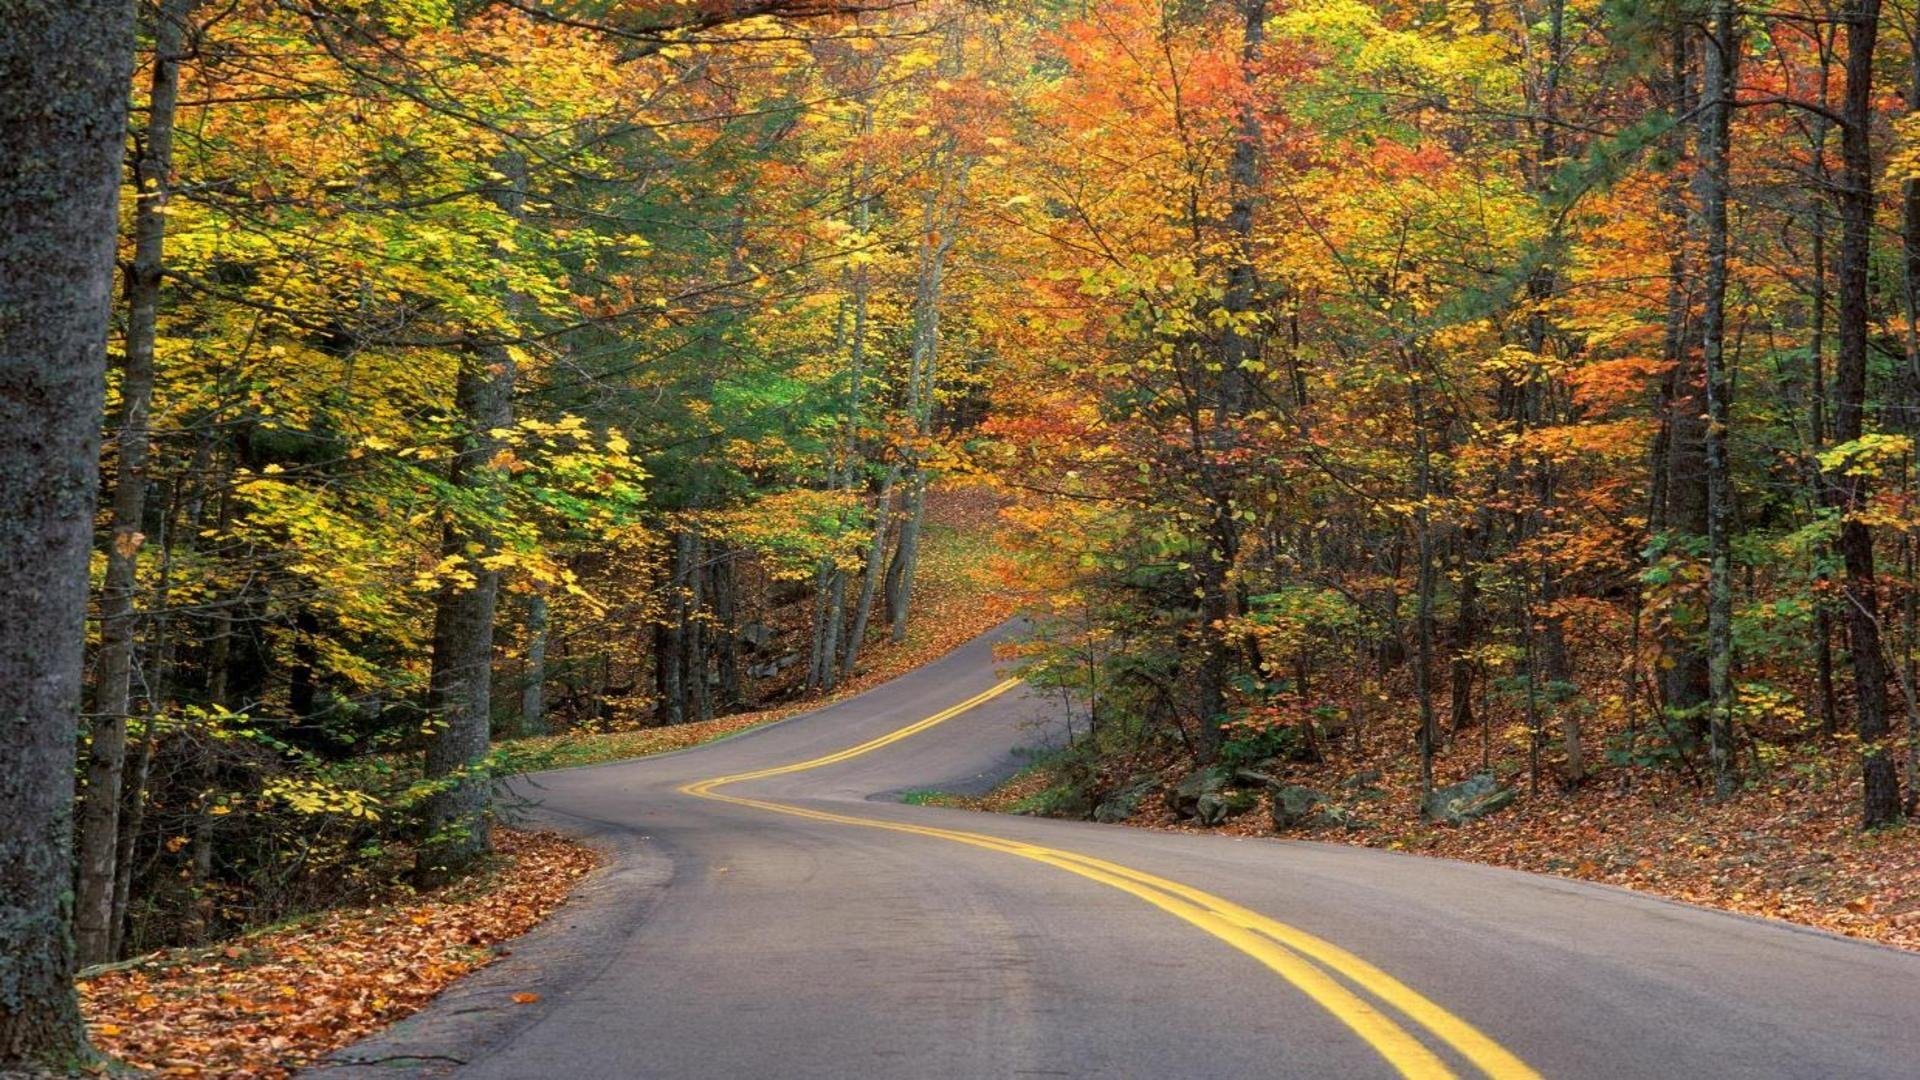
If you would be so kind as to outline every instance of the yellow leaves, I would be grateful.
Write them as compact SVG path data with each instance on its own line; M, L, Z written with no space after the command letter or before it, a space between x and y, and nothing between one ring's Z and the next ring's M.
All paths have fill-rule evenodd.
M372 822L380 819L380 799L367 792L306 777L285 777L272 780L262 788L263 797L278 801L296 811L307 814L336 814Z
M411 584L413 589L420 592L432 592L446 585L458 590L470 590L478 584L478 578L472 571L468 560L457 554L449 554L428 569L421 572L414 577Z
M1905 435L1869 432L1858 439L1832 447L1819 453L1818 460L1823 471L1847 476L1876 477L1883 475L1889 468L1900 466L1912 457L1914 450L1913 438Z
M940 54L933 49L924 46L915 48L899 56L894 62L896 76L905 77L936 67L940 61Z

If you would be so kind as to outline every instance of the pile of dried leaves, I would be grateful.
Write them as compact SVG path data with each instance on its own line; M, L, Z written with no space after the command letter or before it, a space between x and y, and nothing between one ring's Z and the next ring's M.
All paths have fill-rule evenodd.
M1286 835L1458 859L1623 886L1705 906L1796 923L1920 951L1920 827L1912 825L1866 833L1858 827L1860 796L1857 759L1841 745L1809 745L1727 801L1717 802L1677 773L1648 769L1607 768L1577 790L1564 791L1550 778L1536 794L1511 766L1498 770L1503 783L1521 788L1521 798L1503 812L1457 827L1427 823L1419 817L1417 760L1384 724L1380 740L1369 738L1361 755L1329 765L1282 769L1283 779L1330 793L1355 824L1297 830ZM1478 753L1464 742L1442 754L1437 767L1442 784L1478 771ZM1131 824L1187 831L1200 827L1177 821L1157 796L1143 800ZM1260 805L1218 828L1235 835L1274 835L1264 795Z
M1857 775L1847 783L1846 755L1836 752L1833 769L1794 774L1717 803L1671 776L1635 776L1631 785L1603 784L1569 794L1546 790L1506 814L1452 828L1416 824L1411 800L1384 813L1382 825L1361 833L1324 837L1614 884L1703 905L1788 921L1920 951L1920 829L1909 826L1862 833L1858 824L1860 797Z
M421 1008L450 983L498 956L495 945L524 933L553 911L598 861L592 850L552 833L500 830L497 866L436 893L395 898L391 904L329 912L287 927L264 930L212 948L168 950L137 959L83 980L80 989L96 1047L126 1064L172 1076L280 1077Z

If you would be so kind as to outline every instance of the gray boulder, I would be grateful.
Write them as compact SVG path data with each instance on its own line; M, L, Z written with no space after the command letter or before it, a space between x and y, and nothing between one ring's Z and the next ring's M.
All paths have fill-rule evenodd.
M1299 785L1288 784L1275 786L1271 790L1271 815L1274 828L1278 830L1289 830L1305 824L1316 808L1325 802L1325 797L1321 792Z
M1242 790L1228 790L1203 794L1196 800L1195 817L1202 825L1216 826L1235 816L1244 813L1257 805L1257 797L1253 792Z
M1140 800L1150 793L1159 782L1155 775L1131 778L1127 783L1110 794L1097 805L1093 812L1094 820L1106 823L1115 823L1127 819L1137 810Z
M1232 769L1220 766L1214 766L1195 771L1182 778L1169 791L1166 797L1167 806L1178 818L1191 818L1198 814L1200 798L1205 795L1218 795L1228 786L1233 776Z
M1480 774L1460 783L1436 789L1422 801L1422 814L1429 820L1458 826L1500 810L1513 802L1518 795L1513 789L1500 787L1492 775Z

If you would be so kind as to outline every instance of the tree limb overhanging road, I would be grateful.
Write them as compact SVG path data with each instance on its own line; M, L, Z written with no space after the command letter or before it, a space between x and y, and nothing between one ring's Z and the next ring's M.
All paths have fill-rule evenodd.
M1048 704L996 672L987 638L938 662L843 703L732 740L661 758L547 774L519 784L539 819L610 848L613 864L549 924L424 1012L314 1071L321 1077L455 1074L468 1079L555 1077L1447 1077L1913 1077L1920 1059L1920 956L1564 879L1325 844L1188 835L904 805L891 796L912 789L983 791L1021 765L1016 749L1050 741Z

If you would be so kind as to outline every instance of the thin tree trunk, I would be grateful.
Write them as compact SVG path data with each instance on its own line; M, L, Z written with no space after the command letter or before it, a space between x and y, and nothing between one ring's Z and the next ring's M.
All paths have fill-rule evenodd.
M92 1059L74 993L71 925L73 776L84 672L89 557L98 485L99 434L117 227L117 207L134 36L132 6L121 0L66 0L12 6L0 44L0 337L0 606L0 761L0 1003L0 1073L64 1070Z
M165 256L166 210L172 167L172 139L186 23L196 0L166 0L155 13L150 111L135 160L134 254L125 282L128 316L116 436L117 469L113 489L104 585L100 594L101 630L84 800L81 807L75 933L79 962L84 965L112 960L113 899L134 652L139 613L136 607L136 574L148 488L149 419L153 387L157 311Z
M1809 484L1815 506L1822 504L1822 483L1817 463L1818 454L1825 448L1827 392L1825 358L1828 305L1827 282L1828 277L1826 192L1820 192L1815 202L1811 252L1813 280L1810 317L1808 422L1809 426ZM1831 736L1838 732L1838 712L1834 679L1832 611L1823 593L1815 596L1814 622L1816 678L1822 734ZM1822 184L1828 183L1825 160L1828 122L1824 116L1815 119L1813 172ZM1823 545L1817 556L1823 564L1832 552ZM1820 570L1820 579L1826 580L1826 570ZM1823 86L1822 103L1826 100Z
M179 531L174 520L174 507L169 507L158 544L162 553L154 600L155 615L150 621L151 678L143 728L126 796L116 860L110 952L115 956L124 955L130 905L134 863L145 822L152 767L158 747L158 732L155 717L167 701L172 668L172 646L170 606L174 539ZM191 551L194 537L188 536L186 546Z
M662 723L676 726L688 720L689 693L686 684L687 665L685 661L692 595L688 579L694 568L693 536L689 529L682 528L672 535L672 553L667 588L667 606L661 629L656 636L656 669L660 699L659 707Z
M527 638L526 675L521 697L520 727L522 735L537 735L546 733L545 708L546 659L549 642L550 607L544 586L537 586L529 599L526 630Z
M886 543L891 531L893 494L899 470L897 464L888 467L875 500L875 514L872 539L867 555L860 591L855 605L852 628L845 644L841 667L843 678L850 678L853 674L860 650L864 643L876 594L881 586L886 561Z
M1729 275L1728 226L1731 102L1740 47L1732 0L1715 0L1704 56L1704 98L1700 142L1703 165L1700 171L1698 205L1705 242L1706 276L1702 331L1707 422L1704 438L1706 468L1709 565L1708 607L1709 743L1717 798L1732 796L1737 782L1734 759L1734 689L1732 673L1732 489L1728 444L1730 409L1726 356L1725 300Z
M893 563L889 568L887 584L890 631L890 639L895 643L905 642L907 635L913 582L916 571L924 522L928 477L916 463L909 471L905 503L901 516L898 542Z
M1421 791L1424 798L1434 789L1434 761L1439 739L1433 699L1434 623L1435 577L1433 531L1428 501L1432 493L1432 467L1422 371L1409 371L1408 392L1412 414L1416 473L1414 520L1417 546L1416 656L1415 681L1420 724L1416 739L1420 754Z
M708 629L704 539L698 532L691 534L690 556L686 581L689 592L682 635L683 651L682 657L683 669L682 684L687 695L687 718L693 722L704 722L713 716L708 655Z
M744 699L740 655L740 619L735 549L726 549L714 563L712 573L712 590L714 618L718 628L717 661L718 709L730 710L742 704Z

